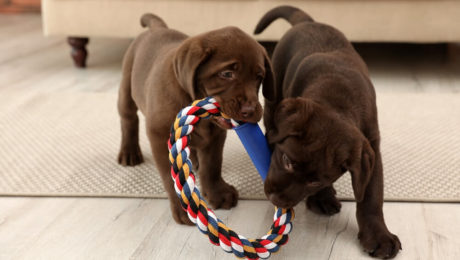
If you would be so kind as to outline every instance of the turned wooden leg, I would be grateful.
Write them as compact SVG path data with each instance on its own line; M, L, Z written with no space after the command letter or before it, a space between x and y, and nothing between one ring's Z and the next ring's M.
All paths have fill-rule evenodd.
M87 54L86 45L88 44L89 40L88 38L74 37L68 37L68 42L71 46L72 48L71 53L71 57L73 58L75 66L81 68L87 67L86 66L86 62Z

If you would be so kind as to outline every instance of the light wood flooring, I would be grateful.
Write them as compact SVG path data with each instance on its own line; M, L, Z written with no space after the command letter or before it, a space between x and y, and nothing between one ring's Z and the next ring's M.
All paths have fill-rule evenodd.
M0 197L0 259L231 259L235 258L211 244L196 228L177 225L171 218L167 200L144 199L62 198L36 198ZM43 38L41 31L41 21L39 15L0 15L0 91L8 88L34 92L68 91L87 92L116 91L120 78L121 58L130 41L125 39L90 39L88 70L75 69L69 56L69 48L64 37ZM383 45L357 45L369 65L377 93L387 91L416 92L445 92L456 93L460 91L460 48L456 45L443 46ZM458 203L393 203L384 204L384 211L388 228L400 237L403 249L396 259L460 259L460 207ZM307 211L303 205L297 206L294 227L288 244L270 259L371 259L362 250L356 237L357 227L354 202L343 202L342 212L332 217L320 216ZM247 237L261 236L269 229L274 208L266 201L241 200L236 208L229 210L217 210L219 217L235 230Z

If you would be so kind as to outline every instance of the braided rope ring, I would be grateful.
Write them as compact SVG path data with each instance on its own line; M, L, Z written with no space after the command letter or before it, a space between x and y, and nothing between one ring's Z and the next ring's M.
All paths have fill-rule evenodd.
M187 212L189 218L199 229L204 234L208 236L211 243L222 248L226 253L232 253L241 258L245 257L249 259L266 259L270 257L271 253L279 251L280 246L288 242L288 235L292 229L292 221L294 217L294 213L293 209L284 209L275 207L274 221L268 233L259 239L248 239L236 233L224 224L207 205L206 201L202 197L199 191L195 185L195 176L192 170L192 163L190 159L190 150L188 146L190 139L189 135L193 132L195 124L199 122L201 118L208 118L212 116L222 116L231 122L234 127L238 124L219 110L220 106L213 97L208 97L203 99L194 101L191 105L184 108L179 112L174 123L171 128L170 138L168 142L169 156L171 167L171 175L174 182L175 191L179 198L183 209Z

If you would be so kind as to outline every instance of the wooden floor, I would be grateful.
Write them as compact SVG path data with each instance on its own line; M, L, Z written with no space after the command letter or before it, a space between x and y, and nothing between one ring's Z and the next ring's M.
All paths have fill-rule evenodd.
M212 244L194 227L179 226L172 220L166 200L142 199L62 198L25 198L1 197L0 202L0 259L234 259ZM40 17L36 15L0 15L0 90L9 88L33 92L40 91L93 92L116 91L120 76L121 58L130 40L92 39L89 46L90 57L87 70L75 69L69 57L69 49L63 37L42 38L41 33ZM414 92L460 92L460 54L458 46L358 45L357 47L370 66L372 77L378 92L391 91ZM384 211L388 228L401 238L403 249L396 259L460 259L460 205L452 203L385 203ZM357 231L354 202L344 202L342 212L332 217L318 216L306 210L304 205L297 206L294 226L289 243L271 259L370 259L361 249L356 237ZM240 201L237 207L228 211L218 209L217 214L226 223L246 237L262 236L271 224L273 209L268 201Z

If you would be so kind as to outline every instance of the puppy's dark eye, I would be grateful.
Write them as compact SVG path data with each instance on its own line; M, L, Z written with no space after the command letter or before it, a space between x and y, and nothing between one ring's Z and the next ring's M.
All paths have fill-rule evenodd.
M222 78L227 79L233 79L234 77L234 72L229 70L227 70L225 71L219 72L219 76Z
M260 82L262 82L264 78L264 75L262 74L258 74L257 76L257 80Z
M287 155L283 153L282 157L283 165L285 169L289 173L293 173L294 171L294 167L296 166L295 163L292 162Z

